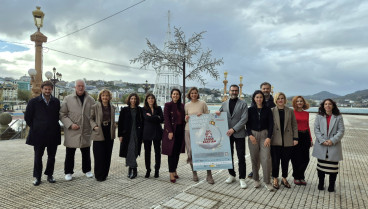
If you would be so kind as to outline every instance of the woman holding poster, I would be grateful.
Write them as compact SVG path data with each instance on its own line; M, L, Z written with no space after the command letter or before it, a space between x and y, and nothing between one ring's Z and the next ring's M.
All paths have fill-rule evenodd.
M200 115L209 113L207 105L204 101L198 99L200 98L198 91L197 87L192 87L188 92L187 97L190 101L190 102L185 104L185 121L187 122L185 128L185 144L188 156L187 163L189 163L191 166L193 174L193 181L197 182L199 180L198 177L197 172L193 170L192 154L189 128L189 124L188 122L190 117L193 116L200 116ZM207 170L207 177L206 179L209 184L214 184L214 181L212 175L211 170Z

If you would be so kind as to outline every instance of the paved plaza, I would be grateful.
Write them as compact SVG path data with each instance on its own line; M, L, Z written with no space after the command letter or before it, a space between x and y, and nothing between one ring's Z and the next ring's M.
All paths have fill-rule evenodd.
M344 115L346 131L342 141L344 159L340 164L340 169L336 184L336 192L320 191L317 188L318 179L316 169L316 159L312 157L306 173L307 186L298 186L293 184L292 169L290 163L288 179L292 186L289 190L283 186L275 192L269 192L264 188L264 184L259 188L254 188L252 179L246 179L248 189L240 189L238 180L230 185L224 182L228 175L227 170L213 171L215 184L211 185L205 181L206 171L199 171L200 182L193 182L190 167L186 162L186 154L182 154L179 162L178 173L180 177L175 184L170 183L167 162L167 156L162 156L162 165L159 179L153 178L153 173L149 179L144 178L145 173L144 156L138 157L138 178L131 180L127 178L127 170L125 166L125 159L118 157L119 141L115 140L111 167L108 179L103 182L99 182L92 178L85 177L81 170L81 155L79 149L76 153L75 173L72 181L65 181L63 169L65 150L63 145L59 146L56 158L55 172L56 184L51 184L46 181L46 176L43 176L42 184L36 188L32 183L33 159L33 147L26 145L24 139L20 139L8 141L0 141L0 208L353 208L368 208L368 116ZM246 151L247 174L252 170L247 146ZM313 128L315 114L311 114L310 123ZM46 158L46 152L44 158L44 167ZM155 157L152 152L152 162ZM314 140L314 134L312 129L312 135Z

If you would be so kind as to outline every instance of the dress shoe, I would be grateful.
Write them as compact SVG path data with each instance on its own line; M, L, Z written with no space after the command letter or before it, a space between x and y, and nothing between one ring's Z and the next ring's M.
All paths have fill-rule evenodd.
M33 182L34 187L35 186L39 186L41 183L41 179L39 178L35 178Z
M97 181L101 182L106 180L106 178L96 178Z
M93 177L93 173L90 171L86 173L85 172L86 177L91 178Z
M129 179L133 174L133 168L129 167L128 172L127 178L128 177Z
M235 177L231 175L229 175L229 176L225 181L225 183L229 184L235 181Z
M211 170L207 170L207 174L206 181L210 184L214 184L215 183L213 178L212 175L212 174Z
M240 179L240 188L242 189L246 189L247 187L247 183L246 185L245 179Z
M275 189L279 189L279 187L278 178L274 178L273 180L273 184L272 184Z
M176 179L174 173L170 173L170 182L175 183L176 181Z
M151 170L149 169L146 171L145 178L149 178L150 176L150 174Z
M130 179L133 179L137 177L137 168L133 168L133 171L131 177L130 175Z
M157 170L159 169L155 170L154 178L158 178L159 176L159 170Z
M303 186L307 185L307 182L303 179L300 180L301 185L305 185Z
M47 181L50 183L55 183L56 181L52 175L50 175L47 177Z
M197 171L192 171L192 179L194 182L198 182L199 180L197 173Z
M261 184L259 180L258 181L254 181L254 188L259 188Z
M287 188L291 188L291 187L286 178L282 178L281 184L285 186Z
M174 172L174 176L177 180L179 177L176 171Z
M297 179L294 179L294 184L299 185L301 185L301 181Z
M65 177L66 182L67 181L71 181L72 179L72 174L66 174Z

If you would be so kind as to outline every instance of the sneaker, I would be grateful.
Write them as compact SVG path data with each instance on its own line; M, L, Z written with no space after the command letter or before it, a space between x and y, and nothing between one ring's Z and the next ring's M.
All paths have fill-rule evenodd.
M259 188L261 184L260 181L254 181L254 188Z
M247 183L246 185L245 179L240 179L240 188L244 189L247 188Z
M248 178L253 178L253 172L252 172L248 174Z
M307 182L303 179L301 180L300 181L301 185L307 185Z
M90 171L86 173L85 172L86 177L90 178L93 177L93 173Z
M235 177L231 175L226 179L225 183L229 184L235 181Z
M269 191L274 191L274 188L272 184L265 184L265 188Z
M72 179L72 174L66 174L65 177L66 182L67 181L71 181Z

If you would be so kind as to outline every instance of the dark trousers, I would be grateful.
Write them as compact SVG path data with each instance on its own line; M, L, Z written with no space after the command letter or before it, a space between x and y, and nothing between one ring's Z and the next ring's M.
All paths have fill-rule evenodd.
M236 175L234 164L234 158L233 160L234 150L234 143L235 143L237 154L238 159L239 175L239 179L245 179L246 171L245 152L245 138L236 138L232 136L230 136L230 143L232 159L233 169L228 169L229 174L235 177Z
M147 170L150 170L151 166L151 152L152 142L154 146L155 158L155 167L154 165L155 170L159 170L160 169L161 159L161 140L146 140L142 142L144 142L145 156L145 165Z
M109 171L111 163L111 158L113 147L114 141L110 139L109 140L99 141L94 141L93 143L93 147L94 163L95 161L94 168L95 178L99 180L103 180L107 178Z
M293 147L272 146L271 146L271 150L272 170L272 175L275 179L276 178L279 176L279 172L280 162L281 160L282 176L284 178L286 178L288 175L288 169L289 163L291 156Z
M64 170L65 174L73 174L74 172L74 160L76 148L70 148L66 147L66 155L65 159ZM86 147L84 148L80 148L80 149L82 156L82 169L83 173L87 173L87 172L91 171L91 164L90 151L90 147Z
M299 140L297 145L293 147L293 151L292 153L291 160L293 168L293 175L294 179L299 179L297 180L305 179L305 172L309 163L310 158L309 155L309 151L311 143L309 132L298 132Z
M176 171L179 160L181 148L183 143L184 137L184 126L182 125L177 125L175 135L175 139L171 155L169 157L168 155L168 160L169 172L174 172Z
M33 177L40 179L41 179L43 166L42 162L42 158L45 150L47 147L47 154L48 156L46 168L44 174L49 176L52 175L53 175L55 162L55 157L57 150L57 145L53 146L47 146L49 147L41 146L34 146L34 162Z

